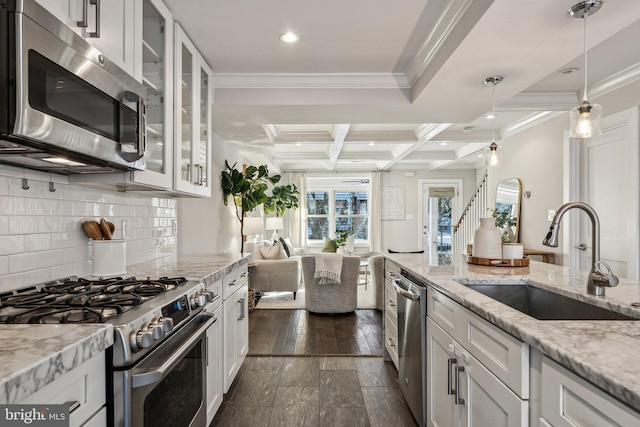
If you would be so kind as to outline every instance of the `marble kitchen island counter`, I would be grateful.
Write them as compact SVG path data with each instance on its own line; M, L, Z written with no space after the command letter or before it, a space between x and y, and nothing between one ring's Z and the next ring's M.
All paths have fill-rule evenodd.
M63 325L39 324L20 324L18 325L0 325L0 404L11 404L21 400L113 345L114 337L113 327L109 324Z
M531 261L531 266L517 268L468 265L462 256L456 257L451 265L441 266L429 265L428 255L412 254L385 254L386 257L413 273L424 278L432 286L460 304L551 358L639 411L640 405L640 321L603 320L593 321L581 321L538 320L471 289L457 282L461 280L490 283L526 283L631 316L640 319L640 309L630 305L634 302L640 302L640 283L622 279L616 288L607 288L605 297L594 297L586 294L587 273L559 266Z

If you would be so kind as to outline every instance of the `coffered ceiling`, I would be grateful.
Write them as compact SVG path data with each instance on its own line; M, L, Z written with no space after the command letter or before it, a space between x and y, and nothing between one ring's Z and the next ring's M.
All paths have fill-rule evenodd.
M583 82L583 21L569 17L568 9L579 0L538 0L529 2L508 0L325 0L321 1L303 0L165 0L176 20L192 38L215 73L214 131L229 144L233 144L254 164L268 164L271 171L358 171L403 169L473 168L482 163L478 153L492 141L492 123L484 117L491 109L492 90L482 82L487 76L502 75L505 80L495 88L497 116L495 126L497 140L565 112L580 101ZM606 0L600 11L588 19L589 71L590 101L602 103L607 114L617 107L613 93L621 88L627 96L640 100L640 48L640 3L636 0ZM278 37L287 30L297 32L301 39L295 44L283 44ZM572 74L558 74L566 68L578 69Z

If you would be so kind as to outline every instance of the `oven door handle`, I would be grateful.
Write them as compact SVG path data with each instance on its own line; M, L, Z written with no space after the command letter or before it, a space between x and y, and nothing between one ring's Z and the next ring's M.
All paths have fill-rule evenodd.
M201 324L198 328L180 347L177 351L173 353L171 357L166 360L158 369L151 371L132 375L132 388L138 388L160 382L165 375L167 373L173 369L176 364L180 361L186 351L196 342L201 338L201 334L218 319L213 314L207 313L202 313L200 316L209 318Z

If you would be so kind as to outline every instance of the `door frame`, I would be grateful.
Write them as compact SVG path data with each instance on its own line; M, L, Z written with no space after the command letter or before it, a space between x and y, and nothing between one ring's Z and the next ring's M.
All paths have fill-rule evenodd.
M583 167L584 157L583 153L582 140L569 138L569 132L565 131L563 137L563 203L575 200L582 200L583 188L582 181L586 172ZM637 148L640 137L640 108L636 106L602 119L602 135L613 132L623 127L628 127L628 135L632 140L631 144L635 149L634 155L636 166L636 176L630 177L636 186L640 186L640 154ZM569 212L567 226L563 228L562 234L563 240L562 251L563 265L576 270L580 269L580 254L575 249L581 242L581 224L585 219L576 212ZM636 207L634 222L635 226L632 231L634 242L630 247L633 253L629 255L630 259L637 260L640 253L640 198L635 190L634 198L629 202ZM640 263L636 261L631 271L635 277L627 277L632 280L640 279Z
M419 248L424 248L424 235L422 232L424 226L423 219L424 193L424 185L450 186L455 187L456 191L455 203L452 209L452 221L459 217L461 209L460 202L463 198L463 179L452 178L450 179L418 179L418 219L419 241Z

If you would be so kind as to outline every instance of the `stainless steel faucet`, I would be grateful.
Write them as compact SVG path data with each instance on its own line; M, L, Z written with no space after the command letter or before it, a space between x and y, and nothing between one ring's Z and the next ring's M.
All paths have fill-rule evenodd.
M593 208L587 204L582 202L574 201L565 204L560 207L553 218L549 231L543 241L544 246L558 247L558 234L560 227L560 222L564 214L569 210L575 208L580 209L586 212L591 221L592 229L592 264L587 283L587 293L597 296L605 296L605 287L614 287L618 285L619 281L618 277L614 275L609 265L600 260L600 226L597 214ZM606 272L602 270L606 267Z

